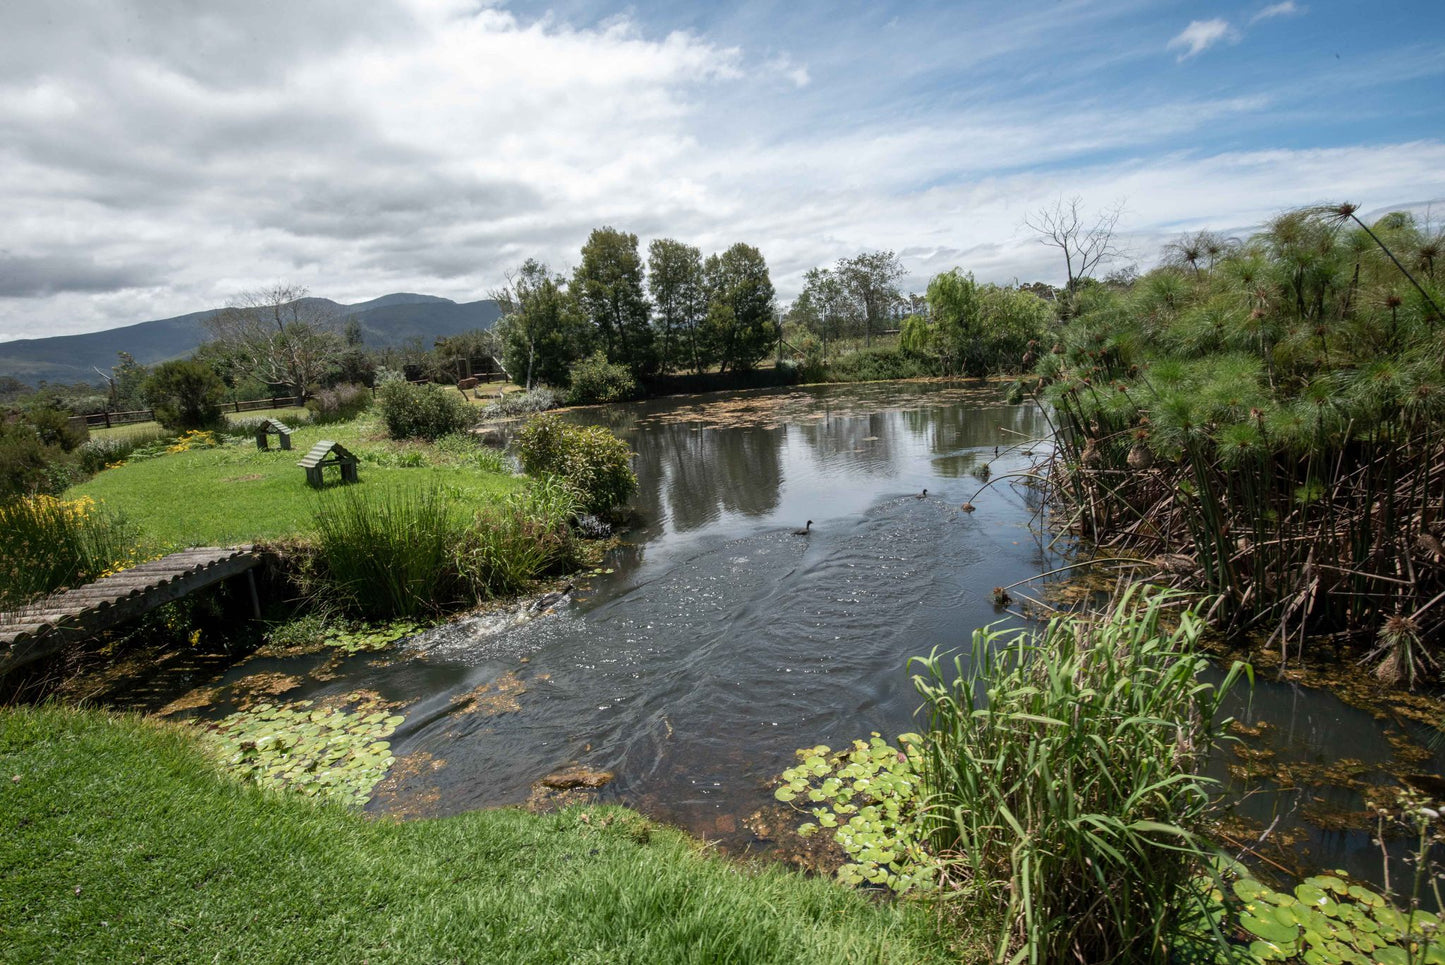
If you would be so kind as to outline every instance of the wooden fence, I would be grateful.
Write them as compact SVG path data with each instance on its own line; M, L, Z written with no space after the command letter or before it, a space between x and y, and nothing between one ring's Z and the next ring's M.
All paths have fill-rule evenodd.
M70 419L72 423L90 428L103 428L153 421L155 412L151 409L141 409L128 411L95 413L83 416L75 416ZM296 397L270 397L272 398L240 402L223 403L218 407L223 411L229 411L237 413L259 410L304 405L303 401Z

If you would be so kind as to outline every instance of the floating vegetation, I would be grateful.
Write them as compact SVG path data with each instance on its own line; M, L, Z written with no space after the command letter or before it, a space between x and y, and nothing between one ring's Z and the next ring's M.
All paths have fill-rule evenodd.
M399 620L375 623L345 621L332 623L317 614L310 614L274 627L269 633L263 655L273 657L298 656L330 649L349 654L380 651L400 640L419 633L428 628L428 624L410 620Z
M921 394L905 403L894 395L895 381L876 391L860 385L851 386L847 394L796 390L784 392L764 390L757 393L731 394L719 399L678 406L665 412L646 416L638 420L639 425L687 424L700 429L727 428L775 429L786 426L872 413L886 394L889 408L904 410L956 404L984 404L998 402L999 388L993 385L962 384L945 380L919 380L938 383L938 390Z
M224 764L257 783L360 806L365 804L374 788L395 761L387 739L404 720L367 694L346 695L358 708L350 711L338 706L319 706L309 699L285 705L262 703L248 711L236 712L209 727Z
M817 821L801 824L796 832L805 838L821 833L831 835L849 859L836 870L837 879L848 885L875 884L902 893L933 885L937 870L924 851L925 830L919 805L920 736L913 734L900 735L898 748L887 743L875 731L869 741L855 740L849 749L835 753L826 744L797 751L800 764L783 772L774 798L809 812Z
M483 684L465 693L453 698L448 712L455 715L476 714L488 716L521 711L519 697L526 692L526 686L514 672L509 672L494 680Z
M1206 892L1195 917L1181 928L1185 946L1177 950L1179 962L1207 963L1302 962L1318 965L1341 963L1416 965L1420 963L1445 963L1439 917L1423 910L1403 911L1391 905L1383 896L1346 879L1343 871L1335 875L1311 876L1288 893L1274 890L1251 878L1236 879L1227 889L1211 882L1205 883ZM1221 948L1216 936L1225 938L1229 944Z

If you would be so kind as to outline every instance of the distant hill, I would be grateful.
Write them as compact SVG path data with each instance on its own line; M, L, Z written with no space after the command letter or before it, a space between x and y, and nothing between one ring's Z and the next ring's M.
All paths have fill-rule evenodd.
M131 353L138 362L147 365L188 355L208 336L202 323L218 310L214 309L97 332L0 342L0 376L12 376L30 384L43 380L57 383L100 382L95 368L108 373L121 350ZM326 299L307 299L324 307L331 306L339 322L351 316L359 322L366 347L399 346L411 338L420 338L428 347L435 338L493 326L501 311L492 299L459 304L447 298L413 293L397 293L349 306Z

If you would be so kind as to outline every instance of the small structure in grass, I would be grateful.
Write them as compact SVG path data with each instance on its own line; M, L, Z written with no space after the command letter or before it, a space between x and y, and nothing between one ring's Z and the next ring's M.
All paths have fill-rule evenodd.
M269 435L277 435L279 442L279 449L284 450L290 450L292 429L277 419L267 418L257 425L255 432L255 437L258 450L265 451L269 450Z
M357 457L338 443L328 440L322 440L316 444L297 465L305 470L308 484L319 489L324 485L323 469L328 466L339 466L342 483L358 483Z

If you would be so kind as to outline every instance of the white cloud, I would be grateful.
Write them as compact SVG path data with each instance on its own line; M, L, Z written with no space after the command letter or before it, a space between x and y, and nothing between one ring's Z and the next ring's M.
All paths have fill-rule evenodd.
M1234 43L1238 38L1238 32L1224 19L1216 18L1202 21L1198 20L1192 22L1166 45L1166 49L1170 50L1180 47L1188 48L1177 58L1181 61L1191 58L1220 42L1227 40Z
M1277 17L1298 15L1306 12L1308 8L1299 6L1292 0L1284 0L1284 2L1276 3L1265 7L1250 18L1250 24Z
M99 329L215 306L238 291L283 278L340 301L359 301L398 289L476 300L529 256L566 268L591 228L607 223L652 238L671 235L714 252L742 239L763 249L783 298L795 293L804 269L873 247L898 250L920 289L930 273L962 264L986 280L1057 279L1063 272L1020 226L1023 214L1064 194L1098 205L1127 195L1129 227L1146 257L1181 224L1245 227L1288 205L1342 197L1373 206L1445 196L1445 143L1436 140L1305 151L1184 151L1224 131L1267 127L1274 111L1301 99L1286 86L1216 96L1057 89L1027 97L987 89L992 67L979 68L976 88L941 91L903 73L937 69L927 56L896 59L897 77L858 73L852 50L736 46L697 32L652 33L625 16L583 28L552 17L526 21L500 6L445 0L368 4L362 21L340 0L285 6L288 20L271 28L258 13L219 14L166 35L166 17L122 48L109 38L129 22L126 1L98 6L101 22L35 16L20 32L4 29L12 7L1 10L0 67L0 339ZM1051 15L991 25L966 56L1023 55L1057 20ZM1158 60L1156 38L1140 41L1140 60ZM1436 62L1423 47L1411 61L1417 74ZM1093 5L1077 2L1064 13L1082 18Z

